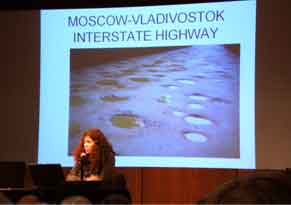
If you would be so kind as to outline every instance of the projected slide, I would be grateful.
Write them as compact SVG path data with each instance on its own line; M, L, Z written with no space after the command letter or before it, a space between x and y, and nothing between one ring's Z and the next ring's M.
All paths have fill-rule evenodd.
M182 167L255 168L254 104L255 20L256 1L251 1L145 7L123 8L64 10L50 10L41 12L41 82L40 105L39 152L39 163L61 163L65 166L73 166L72 152L78 144L84 130L94 127L100 128L108 138L117 154L117 166Z

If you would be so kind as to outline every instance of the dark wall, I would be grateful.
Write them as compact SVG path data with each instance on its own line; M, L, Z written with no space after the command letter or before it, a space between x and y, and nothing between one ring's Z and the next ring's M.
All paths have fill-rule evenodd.
M291 15L289 11L290 5L290 1L286 0L275 1L269 0L258 0L257 18L256 73L256 138L257 168L270 168L281 169L287 167L291 167L291 141L290 137L291 129L291 124L289 119L291 100L290 84L291 78L291 62L290 64L291 42L290 38L291 32L290 23ZM39 90L39 74L40 62L39 58L40 44L40 38L39 13L37 10L31 11L18 11L0 11L0 23L1 27L0 38L1 52L0 50L1 84L0 123L1 129L0 160L24 160L28 162L36 161L38 126Z
M257 9L256 66L256 142L257 168L280 168L291 167L291 125L290 116L291 94L291 63L290 59L291 47L291 28L290 24L291 14L290 9L291 5L291 1L285 0L276 1L268 0L258 0Z
M1 27L0 38L0 43L1 47L0 54L0 65L1 71L0 78L1 96L0 111L1 115L0 120L1 132L0 141L0 160L23 160L31 162L36 160L38 121L39 83L39 67L40 63L39 59L40 41L39 11L0 11L0 23Z

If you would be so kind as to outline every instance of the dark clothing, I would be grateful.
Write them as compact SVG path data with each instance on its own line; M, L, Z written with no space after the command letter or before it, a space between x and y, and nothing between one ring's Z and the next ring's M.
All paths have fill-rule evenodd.
M90 170L90 163L87 161L83 163L83 174L84 178L91 176L91 175L98 176L102 179L100 180L110 180L114 174L115 158L114 153L112 153L108 158L101 170L99 174L97 168ZM81 180L81 167L79 163L74 166L69 173L66 178L67 181L77 181Z

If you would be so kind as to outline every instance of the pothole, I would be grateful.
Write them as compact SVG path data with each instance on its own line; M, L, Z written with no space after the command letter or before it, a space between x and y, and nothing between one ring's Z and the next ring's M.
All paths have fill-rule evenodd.
M166 96L161 96L158 100L158 102L163 103L170 103L172 98L172 96L168 95L164 95Z
M177 81L183 84L193 85L197 83L196 82L192 80L185 79L181 79Z
M204 95L200 94L196 94L198 93L191 95L188 97L192 100L200 100L204 101L208 99L208 97Z
M191 109L203 109L204 108L203 105L199 104L190 103L192 104L188 104L188 107Z
M117 127L124 128L130 128L143 127L144 125L144 124L141 119L140 120L137 116L126 114L118 114L114 116L111 119L112 124Z
M101 97L101 100L107 102L115 102L126 101L130 98L128 97L121 97L113 95L109 95L111 96L107 96Z
M106 79L104 80L100 80L96 81L97 86L98 85L105 86L109 86L119 88L124 88L124 86L120 85L118 82L118 81L110 79Z
M144 78L143 77L139 78L130 78L131 81L142 83L146 83L150 81L148 78Z
M181 117L182 117L186 115L184 112L177 111L173 111L174 116Z
M212 121L204 117L197 115L192 115L188 116L184 118L187 123L195 125L209 125L213 124Z
M200 133L190 132L186 133L184 135L186 139L191 141L194 142L199 143L203 143L207 141L208 140L206 136Z

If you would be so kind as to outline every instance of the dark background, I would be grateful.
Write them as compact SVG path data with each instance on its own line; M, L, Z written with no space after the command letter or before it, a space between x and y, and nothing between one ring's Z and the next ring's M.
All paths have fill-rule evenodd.
M6 4L1 6L2 9L22 10L31 9L51 9L74 8L93 8L118 7L135 6L139 6L162 5L172 4L195 3L204 3L215 2L232 1L230 0L153 0L138 0L134 1L122 0L115 1L97 0L70 0L72 1L66 0L27 0L21 1L15 0L11 0L6 2ZM247 1L245 0L231 0L234 1Z
M1 27L0 38L1 49L0 54L0 65L1 69L0 80L1 95L0 112L1 139L0 148L0 160L23 160L27 162L35 162L37 158L38 121L39 117L40 49L40 29L39 8L51 9L56 8L86 8L115 6L152 5L204 2L219 2L217 1L158 1L154 3L147 1L141 1L131 4L121 1L117 3L97 1L70 1L71 3L64 1L22 1L18 3L13 0L0 9L0 23ZM257 168L280 169L291 167L291 126L290 117L291 93L290 89L291 73L290 52L291 54L290 25L291 13L289 9L291 5L290 1L286 0L275 1L271 0L257 0L256 63L256 154Z

